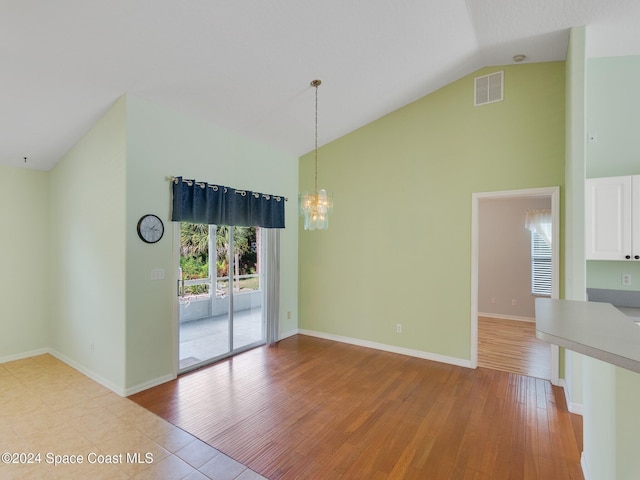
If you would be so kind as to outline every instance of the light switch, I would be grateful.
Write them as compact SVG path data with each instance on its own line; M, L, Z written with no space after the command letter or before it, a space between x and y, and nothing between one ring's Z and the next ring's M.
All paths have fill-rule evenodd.
M151 269L151 280L163 280L165 277L165 270L162 268L153 268L155 269Z

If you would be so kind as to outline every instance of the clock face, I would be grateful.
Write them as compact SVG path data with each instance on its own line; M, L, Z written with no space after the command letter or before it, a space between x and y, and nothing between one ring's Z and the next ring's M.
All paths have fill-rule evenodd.
M156 243L162 238L164 231L164 227L160 218L154 215L148 214L140 218L137 227L139 237L146 243Z

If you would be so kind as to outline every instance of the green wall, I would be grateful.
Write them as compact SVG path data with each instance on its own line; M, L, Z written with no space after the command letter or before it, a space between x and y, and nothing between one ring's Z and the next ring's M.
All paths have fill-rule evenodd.
M328 231L299 232L299 282L300 328L325 333L401 347L464 360L470 360L471 313L471 197L474 192L507 190L558 185L564 185L565 121L565 79L564 62L484 68L319 149L319 187L333 191L335 207ZM505 73L505 101L474 108L473 104L473 77L503 69ZM313 189L313 157L311 153L300 159L300 191ZM403 323L403 334L395 333L397 323Z
M587 284L589 288L595 288L638 291L640 290L640 262L610 261L587 261ZM628 286L622 285L622 273L631 274L632 284Z
M48 278L49 264L47 252L47 240L49 236L49 228L47 211L48 195L48 176L46 172L0 166L0 215L3 225L0 238L0 318L0 359L8 360L37 353L48 346Z

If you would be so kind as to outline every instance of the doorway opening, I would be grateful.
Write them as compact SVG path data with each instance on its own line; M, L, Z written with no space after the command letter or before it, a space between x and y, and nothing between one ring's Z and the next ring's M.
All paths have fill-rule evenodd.
M540 375L549 378L555 386L559 383L559 348L552 345L548 348L534 337L535 329L533 303L541 282L549 281L548 294L551 298L559 298L559 186L519 190L476 193L472 195L472 270L471 359L472 367L477 368L480 342L495 341L499 348L504 347L504 355L539 355L542 348L548 359L548 374ZM510 203L528 205L535 209L537 205L548 205L550 210L551 235L549 239L551 247L550 259L541 258L535 249L524 253L524 266L517 267L513 258L509 259L510 239L508 234L501 235L496 231L492 242L503 243L493 253L485 247L484 252L479 248L488 231L500 229L501 222L506 221L503 213L493 214L497 220L494 226L487 217L481 215L484 206L492 203L503 206ZM531 249L538 245L537 240L525 227L524 210L514 233ZM528 293L505 281L506 277L519 267L521 280L524 274L524 282L531 282ZM494 279L499 291L490 294L481 282L487 282L487 270ZM533 278L544 269L550 270L547 279ZM502 331L503 336L487 340L486 334ZM491 315L487 319L487 313L504 312ZM499 330L503 326L510 327Z
M264 344L266 339L265 317L263 308L265 287L264 256L264 244L260 227L242 227L195 224L183 222L180 226L180 247L177 290L179 311L178 371L182 373Z

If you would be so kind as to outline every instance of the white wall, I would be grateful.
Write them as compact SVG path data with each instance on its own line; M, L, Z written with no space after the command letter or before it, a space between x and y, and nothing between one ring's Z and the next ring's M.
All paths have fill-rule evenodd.
M617 367L615 367L616 396L615 403L616 422L615 426L616 434L615 442L616 448L615 456L616 470L616 478L623 480L634 480L640 478L640 455L638 455L638 433L640 429L640 416L638 412L638 399L640 399L640 374Z
M281 236L281 333L297 330L297 221L298 159L249 141L216 126L133 96L127 96L127 159L126 190L127 206L125 235L126 247L126 388L131 391L170 375L175 361L173 348L174 330L174 318L177 266L174 262L173 225L170 221L170 176L180 176L255 191L284 195L289 198L286 207L286 227ZM164 221L167 232L159 243L152 245L145 244L137 237L136 226L139 217L147 213L154 213ZM167 275L163 281L151 281L150 274L151 268L163 268ZM286 318L288 310L292 312L291 319Z
M584 403L583 444L584 458L589 474L588 478L594 480L622 479L616 476L616 418L614 405L616 396L615 373L615 366L590 357L585 356L583 363L585 381L584 386Z
M51 348L66 361L116 391L121 391L124 384L125 362L125 241L125 148L126 106L125 99L121 98L111 108L55 167L50 173L49 219L51 228L47 240L51 266L49 279Z
M587 59L587 84L586 99L587 107L586 128L588 133L597 136L597 141L588 141L586 147L587 157L586 178L609 176L640 174L640 136L637 129L640 124L640 95L637 88L640 83L640 56L627 56L625 57L591 58Z
M1 283L0 360L20 357L49 349L75 367L122 395L170 378L174 375L177 302L175 298L173 225L170 221L170 177L180 175L235 187L287 196L286 227L281 236L281 336L297 330L297 221L298 159L242 138L226 130L135 97L121 97L50 173L1 167L0 210L8 226L0 238ZM155 213L163 219L167 231L159 244L149 245L140 241L136 232L137 221L144 213ZM164 268L165 280L151 281L150 269Z
M478 312L495 315L533 320L535 316L535 296L531 294L531 233L525 226L525 214L527 210L551 208L551 198L514 198L510 199L483 199L479 201L479 224L478 297ZM512 305L512 300L516 300L516 306ZM495 298L495 303L490 302Z
M566 64L566 149L564 207L564 237L563 242L565 246L564 279L564 294L562 298L577 300L586 300L584 203L585 163L585 115L586 31L585 27L571 28ZM576 353L562 350L563 354L564 379L567 385L567 393L570 404L583 405L583 385L582 356Z
M0 243L0 362L39 352L48 346L48 275L49 267L47 246L49 235L49 228L47 211L48 199L48 172L0 166L0 215L2 222Z
M640 174L640 136L638 132L640 124L640 95L637 90L640 83L640 56L626 56L628 57L590 58L587 62L587 132L597 135L597 142L588 142L586 147L587 159L587 178ZM587 261L587 287L597 288L640 291L640 262L600 261ZM622 273L631 274L632 281L630 286L622 286Z
M591 177L640 174L640 137L637 132L640 121L640 95L637 90L640 79L640 56L631 57L591 58L586 61L586 107L585 124L588 132L597 134L597 142L586 143L586 177ZM640 478L640 456L636 453L637 434L640 429L640 416L637 412L637 403L640 393L640 375L585 357L584 367L584 461L593 479L609 479L630 480ZM586 283L589 287L623 289L620 283L621 272L631 273L633 279L640 279L640 265L633 262L613 262L591 261L587 263ZM636 282L630 289L638 290L640 285Z

